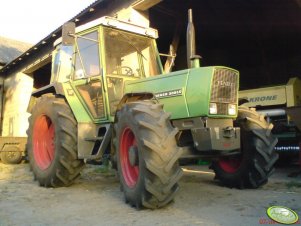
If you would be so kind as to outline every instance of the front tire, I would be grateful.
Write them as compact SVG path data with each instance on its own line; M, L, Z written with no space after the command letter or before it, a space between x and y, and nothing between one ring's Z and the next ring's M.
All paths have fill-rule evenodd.
M139 209L143 207L154 209L162 207L172 201L178 189L178 182L182 175L182 171L179 165L178 160L182 152L178 147L176 143L175 136L179 130L172 127L169 118L170 115L164 112L161 105L151 101L143 101L139 102L134 102L126 104L117 114L117 121L114 127L116 136L115 143L117 166L122 189L125 197L125 201Z
M84 165L83 161L77 159L77 123L70 108L63 98L58 97L52 94L45 94L38 99L32 111L32 115L29 119L28 140L27 147L30 166L33 172L35 178L41 186L50 187L69 186L80 174L80 172Z
M244 106L240 106L238 110L238 117L235 124L241 128L241 150L242 154L238 156L224 157L212 163L211 167L214 171L216 175L216 179L218 179L225 185L230 187L245 188L257 188L267 183L269 176L274 172L274 165L279 156L274 150L274 148L277 143L277 139L271 133L273 126L266 121L263 115L258 114L254 109L250 109Z

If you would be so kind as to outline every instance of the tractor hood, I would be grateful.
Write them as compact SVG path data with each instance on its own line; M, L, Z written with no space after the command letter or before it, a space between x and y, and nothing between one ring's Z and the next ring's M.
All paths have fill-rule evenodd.
M218 67L205 67L188 69L144 79L133 81L128 81L125 86L125 93L144 92L152 92L159 102L164 104L164 110L172 113L171 119L175 119L204 116L215 117L236 117L237 112L233 115L228 115L228 104L235 105L237 110L237 99L239 73L235 70L224 67ZM209 107L212 102L216 104L217 110L217 114L209 114Z

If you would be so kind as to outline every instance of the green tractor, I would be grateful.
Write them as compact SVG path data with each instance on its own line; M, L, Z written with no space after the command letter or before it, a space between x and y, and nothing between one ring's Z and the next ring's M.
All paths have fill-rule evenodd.
M68 186L78 177L87 160L98 160L108 155L117 169L126 202L137 208L160 208L169 203L174 197L178 189L178 183L183 173L179 163L181 159L211 159L216 178L229 187L241 187L256 188L266 183L273 170L273 166L278 157L274 150L277 139L271 135L272 125L266 122L264 118L253 109L238 106L239 72L233 69L219 66L209 67L200 67L199 57L195 55L194 30L190 11L188 31L188 69L164 74L155 40L158 35L156 30L138 26L112 18L104 17L77 28L71 23L64 24L62 38L54 43L55 49L53 53L51 84L33 92L31 102L28 135L28 156L34 176L41 186L50 187Z

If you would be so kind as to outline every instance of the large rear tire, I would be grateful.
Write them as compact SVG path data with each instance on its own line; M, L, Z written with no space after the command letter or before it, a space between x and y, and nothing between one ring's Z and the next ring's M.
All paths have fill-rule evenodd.
M125 197L125 201L138 209L144 207L153 209L162 207L172 201L178 189L178 182L182 175L182 171L179 165L178 160L182 152L176 143L175 136L179 130L173 128L169 120L170 114L164 112L162 106L152 101L141 101L126 104L117 114L117 121L114 127L116 136L115 143L117 166L122 189Z
M241 150L242 154L238 156L226 157L219 159L219 161L214 161L211 166L216 175L216 179L218 179L225 185L230 187L245 188L256 188L267 183L269 176L274 172L274 165L279 156L274 150L274 148L277 143L277 139L271 133L273 126L266 121L263 115L258 114L254 109L250 109L244 106L240 106L238 110L238 117L234 124L241 128Z
M29 119L28 140L27 147L30 166L33 172L35 178L41 186L50 187L69 186L80 174L80 172L84 165L83 161L77 159L77 123L70 108L63 98L58 97L52 94L45 94L38 99L32 111L32 115Z

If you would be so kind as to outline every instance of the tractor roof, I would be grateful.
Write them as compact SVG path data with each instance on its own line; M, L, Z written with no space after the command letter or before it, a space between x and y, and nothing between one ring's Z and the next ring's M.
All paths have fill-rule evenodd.
M112 28L121 30L126 31L137 34L153 38L158 38L158 31L155 29L147 27L144 27L114 18L106 16L105 16L87 23L76 28L76 33L80 33L81 32L100 25L108 27L112 27ZM62 39L61 37L54 42L54 46L55 46L61 43Z

